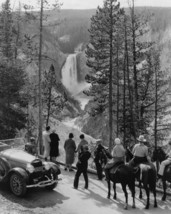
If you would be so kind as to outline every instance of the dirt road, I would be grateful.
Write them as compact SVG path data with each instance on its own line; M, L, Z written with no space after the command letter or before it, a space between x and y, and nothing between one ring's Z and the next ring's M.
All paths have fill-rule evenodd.
M89 182L89 190L84 190L84 182L81 176L81 178L78 190L73 189L73 184L74 172L66 172L62 170L62 179L55 190L50 192L43 189L35 189L29 190L25 198L18 198L13 195L7 188L1 185L0 188L0 214L96 214L94 213L103 214L130 214L135 213L146 214L150 213L161 214L166 214L171 212L171 197L168 197L168 200L165 202L160 201L161 195L158 195L158 208L153 208L153 197L151 194L151 203L150 210L145 210L144 207L145 200L140 201L138 198L138 190L136 196L136 209L131 209L132 199L129 193L129 210L123 210L124 200L124 196L121 189L119 184L117 188L118 194L118 198L117 202L112 199L106 199L107 191L106 182L96 180L96 175L90 175ZM144 196L145 199L145 193Z

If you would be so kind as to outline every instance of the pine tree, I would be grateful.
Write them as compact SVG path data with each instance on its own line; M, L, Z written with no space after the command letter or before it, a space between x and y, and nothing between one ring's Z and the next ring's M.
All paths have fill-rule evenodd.
M3 4L2 5L2 10L0 13L0 51L2 55L4 60L13 61L14 57L14 45L12 29L13 29L13 21L12 12L10 6L10 0L5 0L7 1Z
M0 123L1 129L0 138L2 139L15 137L16 131L21 129L25 127L26 119L26 115L24 109L26 108L27 104L27 100L25 95L23 92L23 88L25 84L25 75L23 69L18 67L19 66L10 65L6 63L1 63L0 66L0 119Z
M86 53L88 58L87 65L92 69L92 74L86 76L86 80L91 83L91 87L87 94L93 96L94 96L95 105L94 110L94 114L105 112L104 111L107 105L108 107L109 117L109 149L111 150L112 145L113 133L113 91L114 65L114 48L117 31L116 33L116 27L119 17L121 13L120 7L116 0L105 0L103 8L98 7L96 14L92 17L91 22L90 31L89 29L90 35L90 40Z
M42 82L42 92L43 108L45 112L46 122L46 126L50 125L49 124L49 122L50 116L54 116L58 115L58 112L62 112L61 111L65 105L66 99L61 92L65 91L64 90L60 82L56 80L55 69L53 65L53 63L50 67L49 71L47 71L45 70L43 77L44 75L44 79Z

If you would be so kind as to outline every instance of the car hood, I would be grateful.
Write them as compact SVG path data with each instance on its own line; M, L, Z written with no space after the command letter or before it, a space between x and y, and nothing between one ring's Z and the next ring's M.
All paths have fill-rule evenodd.
M30 163L34 160L37 159L36 157L22 150L16 149L8 149L0 152L0 156L6 158L7 160L16 162L25 164Z

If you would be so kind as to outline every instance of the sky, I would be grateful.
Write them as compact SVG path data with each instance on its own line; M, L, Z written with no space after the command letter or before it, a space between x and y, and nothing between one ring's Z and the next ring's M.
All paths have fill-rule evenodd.
M101 6L103 5L103 1L105 0L59 0L60 3L63 3L63 7L62 5L61 9L86 9L97 8L98 5ZM135 6L150 6L171 7L171 0L135 0ZM22 3L26 3L31 5L35 5L35 2L37 2L37 0L16 0L11 0L11 6L13 9L14 5L18 5L18 3L19 1ZM127 7L128 5L128 1L130 0L120 0L120 2L122 7ZM0 3L4 2L6 0L0 0ZM54 0L49 0L49 2L54 2Z

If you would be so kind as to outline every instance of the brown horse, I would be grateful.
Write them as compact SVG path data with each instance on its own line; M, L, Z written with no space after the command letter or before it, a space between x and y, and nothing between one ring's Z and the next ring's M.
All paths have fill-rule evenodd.
M116 190L116 183L120 183L122 187L122 189L125 195L125 202L124 209L127 209L128 207L128 201L127 184L132 194L133 202L132 207L135 208L135 178L134 174L132 170L129 166L122 164L120 165L119 165L115 172L116 173L109 173L109 180L107 181L108 185L108 194L107 198L110 198L111 192L110 193L111 188L111 184L110 181L114 182L113 183L114 195L113 199L114 197L115 201L117 197Z
M138 167L134 168L136 172L135 175L135 177L139 182L140 193L139 198L142 198L142 185L140 184L143 184L143 187L145 190L147 198L147 200L145 208L148 209L149 209L150 201L150 191L152 191L154 196L154 207L157 207L156 192L156 179L157 175L155 167L153 163L143 163L145 164L140 164ZM133 158L133 155L129 149L126 150L127 161L128 161Z
M166 199L167 194L166 191L166 181L170 182L171 184L171 164L170 164L166 166L164 172L163 176L162 176L163 192L162 200L165 201ZM166 159L167 157L165 153L161 147L159 147L153 151L152 158L153 161L159 161L160 163Z

